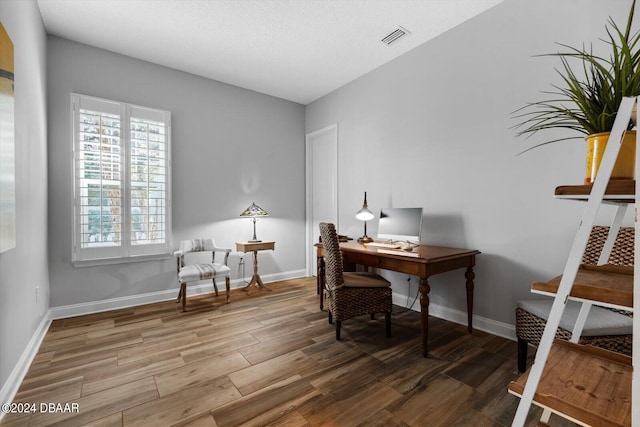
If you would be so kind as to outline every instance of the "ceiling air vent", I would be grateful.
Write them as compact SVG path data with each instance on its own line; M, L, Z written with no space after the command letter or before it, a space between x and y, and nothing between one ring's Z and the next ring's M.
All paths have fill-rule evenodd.
M396 42L407 35L411 33L410 32L404 28L400 26L398 28L394 30L383 38L381 40L384 44L390 45Z

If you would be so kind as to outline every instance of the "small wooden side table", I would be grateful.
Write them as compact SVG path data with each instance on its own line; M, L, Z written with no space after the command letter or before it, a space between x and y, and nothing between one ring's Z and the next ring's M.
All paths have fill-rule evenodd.
M254 270L252 278L249 284L245 288L249 296L251 291L254 286L260 288L271 290L266 286L263 283L258 273L258 251L265 250L275 250L275 241L262 241L260 242L236 242L236 251L245 253L253 251L253 270Z

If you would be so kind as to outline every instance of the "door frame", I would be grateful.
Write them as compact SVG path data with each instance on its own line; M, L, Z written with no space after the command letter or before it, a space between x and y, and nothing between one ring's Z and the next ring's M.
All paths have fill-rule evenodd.
M333 194L335 198L334 203L335 209L333 213L335 220L336 229L338 226L338 180L339 176L338 149L338 125L336 123L312 132L307 133L305 139L306 161L306 258L306 269L308 276L312 276L317 272L313 269L316 265L313 237L313 231L312 227L313 221L313 164L312 145L316 138L329 134L333 134L333 149L335 154L336 174L334 182Z

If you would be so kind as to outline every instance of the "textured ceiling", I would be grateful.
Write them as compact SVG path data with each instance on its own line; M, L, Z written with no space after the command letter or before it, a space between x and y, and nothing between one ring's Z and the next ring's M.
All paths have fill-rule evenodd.
M48 33L129 56L300 103L306 104L336 89L499 3L504 0L37 0ZM400 25L412 33L389 46L380 40Z

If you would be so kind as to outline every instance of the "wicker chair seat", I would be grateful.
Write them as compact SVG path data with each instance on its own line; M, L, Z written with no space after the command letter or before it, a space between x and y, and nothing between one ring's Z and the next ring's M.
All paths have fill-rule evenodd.
M381 287L390 287L390 282L377 274L369 272L343 272L343 281L344 287L364 288Z

